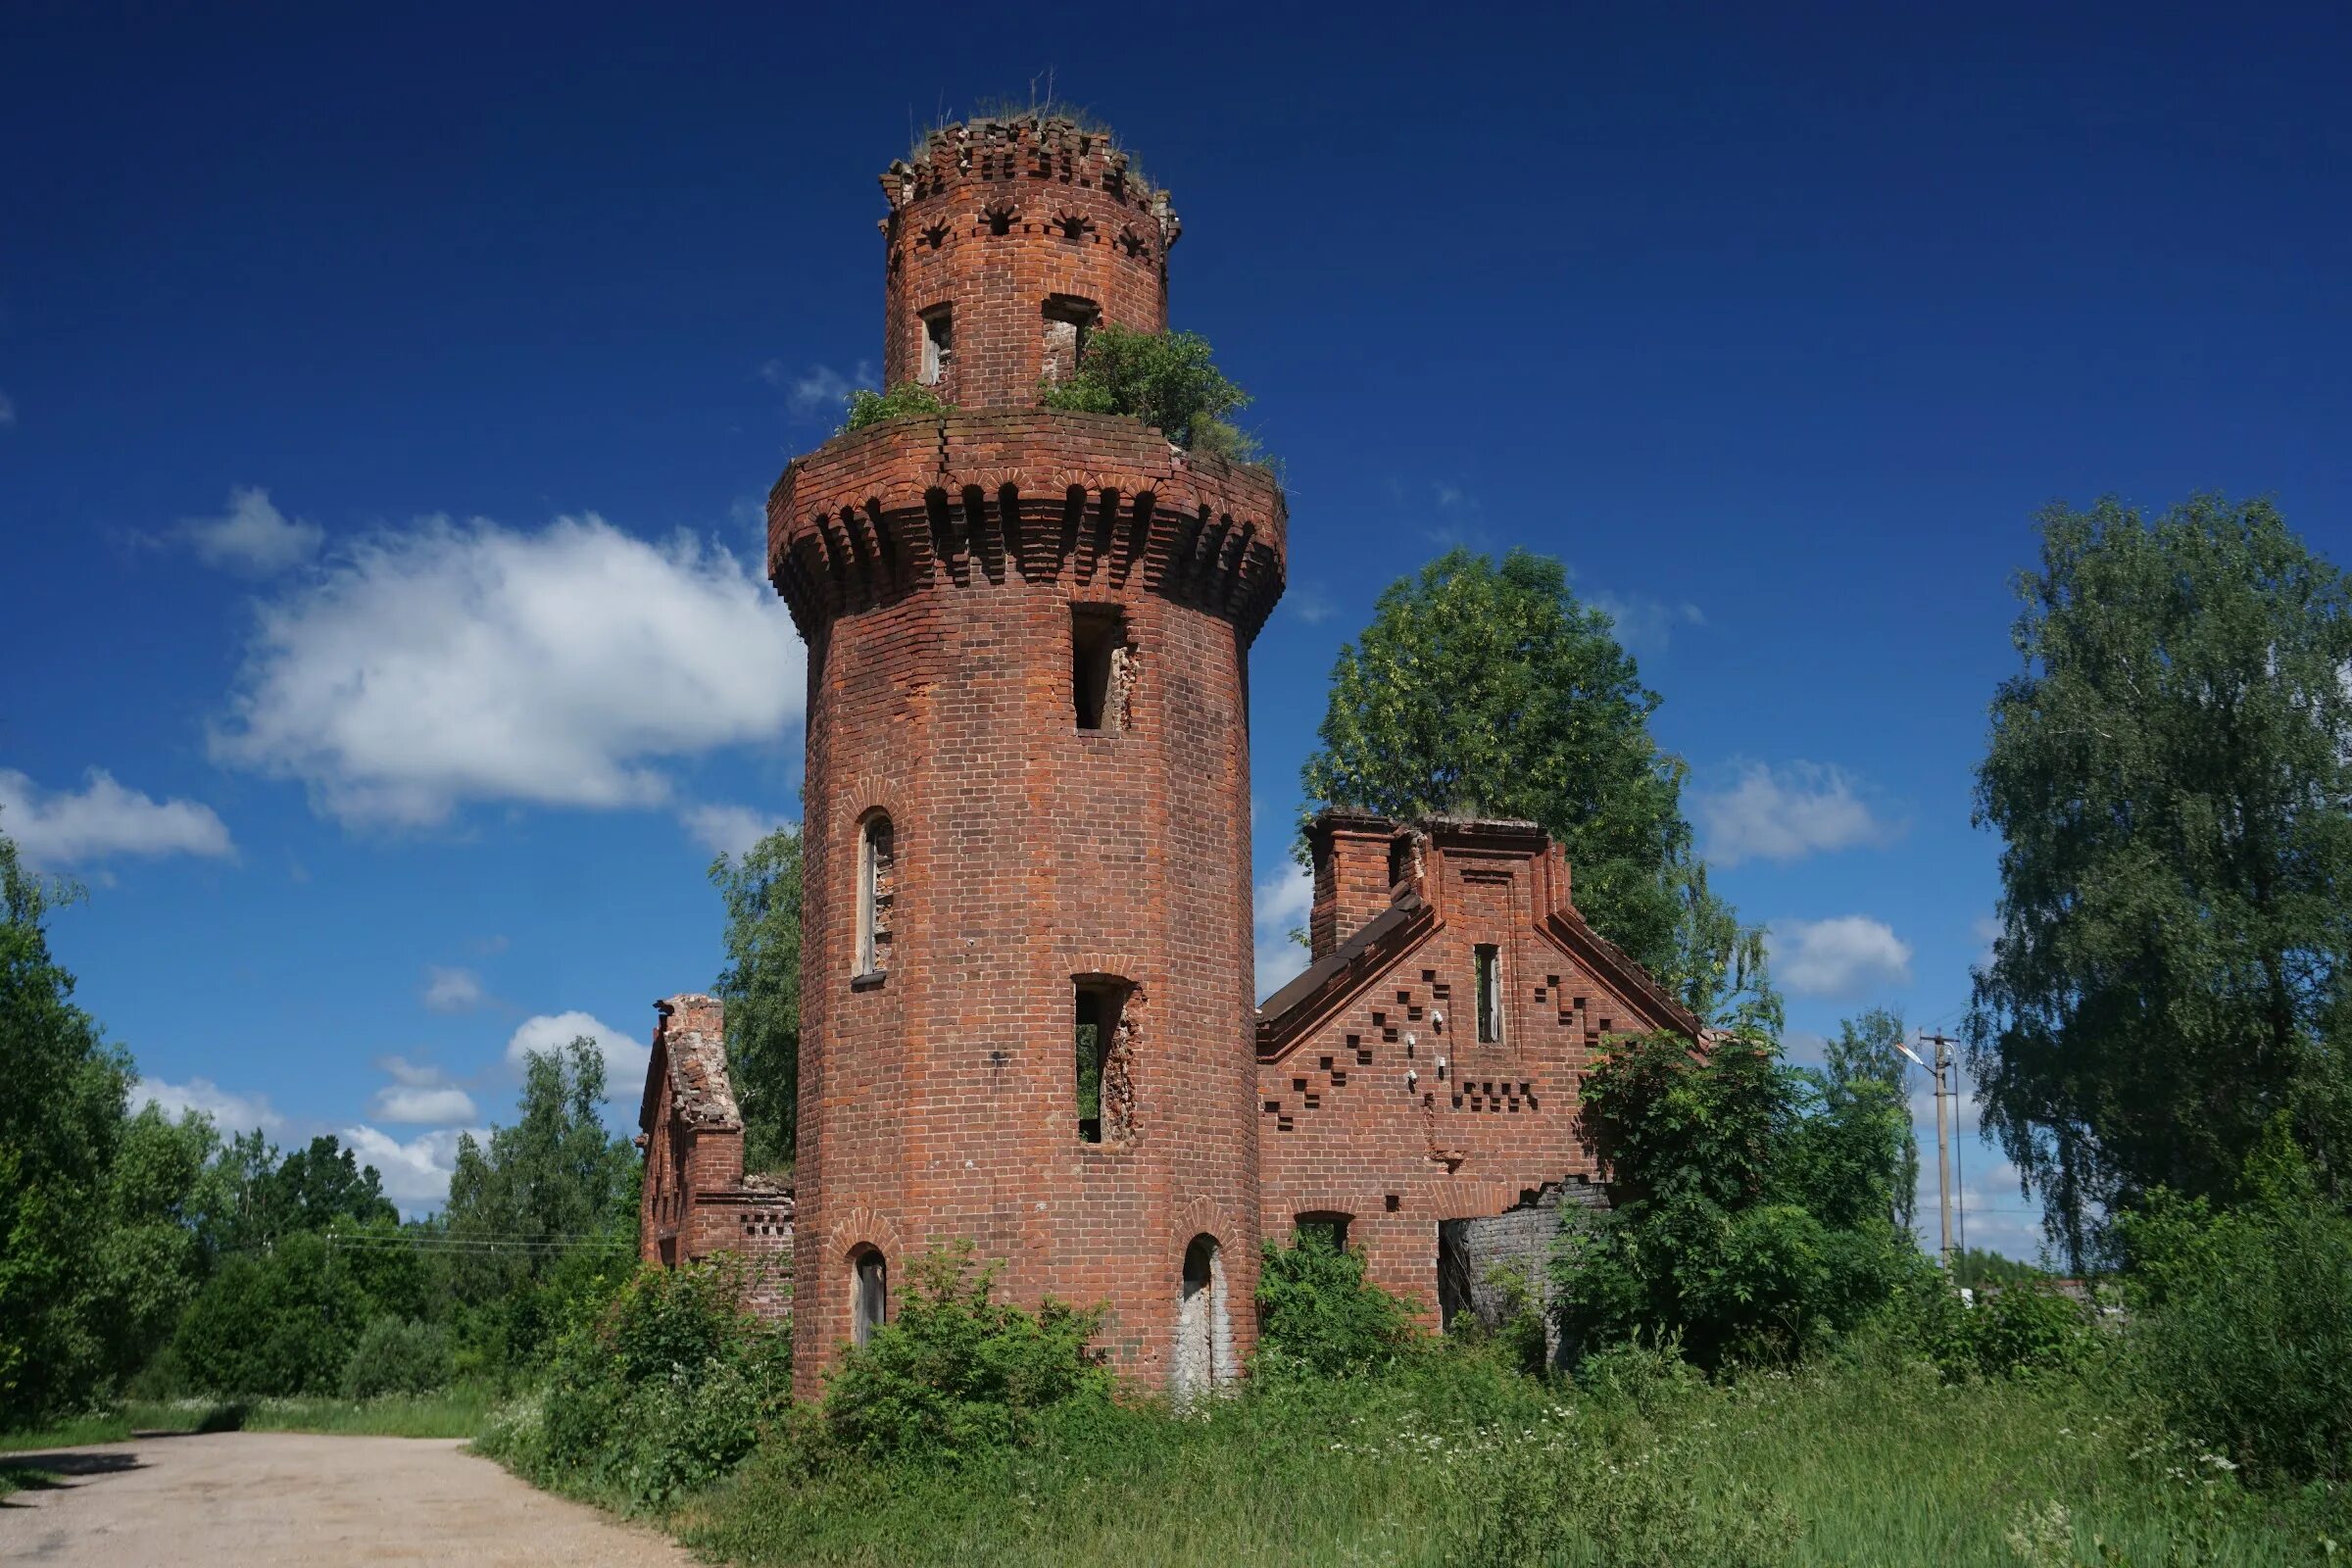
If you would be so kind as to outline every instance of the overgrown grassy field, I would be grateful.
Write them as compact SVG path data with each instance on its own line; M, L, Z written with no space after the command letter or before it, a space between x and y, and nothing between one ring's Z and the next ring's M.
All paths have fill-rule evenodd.
M2117 1415L2114 1395L2073 1378L1947 1385L1929 1370L1841 1364L1711 1386L1648 1374L1594 1392L1571 1392L1446 1359L1387 1378L1260 1392L1221 1401L1194 1416L1097 1407L1056 1411L1036 1443L963 1462L812 1466L780 1444L673 1516L672 1528L697 1550L732 1561L783 1564L2268 1564L2328 1562L2328 1503L2258 1498L2219 1465L2164 1451L2150 1425Z
M128 1441L141 1434L249 1430L254 1431L467 1439L479 1433L494 1399L485 1390L459 1388L428 1396L348 1400L319 1397L294 1398L134 1400L109 1411L78 1417L38 1429L0 1433L0 1452L26 1452Z

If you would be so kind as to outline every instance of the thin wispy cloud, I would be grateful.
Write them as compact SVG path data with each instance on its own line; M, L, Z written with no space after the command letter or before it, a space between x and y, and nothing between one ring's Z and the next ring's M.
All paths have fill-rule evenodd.
M323 542L324 530L310 522L284 515L262 488L242 487L232 490L224 513L181 519L170 538L189 545L204 564L252 576L272 575L313 559Z
M1618 640L1626 649L1638 655L1664 653L1678 629L1706 625L1706 617L1700 607L1689 601L1668 601L1649 595L1600 589L1582 595L1586 603L1610 617Z
M860 360L846 373L829 366L813 365L797 370L779 360L769 360L760 367L760 377L785 393L787 409L798 417L838 416L854 391L878 387L872 362Z
M785 822L775 810L738 805L705 804L680 811L680 821L692 837L711 853L740 857Z
M4 392L0 392L0 428L12 426L17 422L17 408L13 400Z
M1282 608L1307 625L1321 625L1333 619L1337 612L1337 608L1328 594L1317 585L1295 585L1285 595Z
M478 974L466 967L428 966L426 980L420 992L420 1001L428 1010L445 1013L466 1012L486 1005L491 1000Z
M1755 858L1785 864L1814 854L1887 843L1897 830L1876 814L1849 774L1835 766L1797 760L1777 769L1759 761L1742 765L1737 782L1725 790L1696 792L1692 802L1708 858L1728 867Z
M1256 994L1261 1000L1305 968L1309 952L1291 939L1290 932L1306 925L1313 904L1312 878L1305 868L1293 865L1254 885L1254 957Z
M74 866L119 857L156 857L183 855L225 859L236 853L227 827L211 808L182 798L161 801L120 785L105 769L89 769L78 791L46 791L22 772L0 768L0 830L14 840L26 863L43 868Z
M602 808L664 805L672 784L658 762L736 744L773 742L800 716L805 694L803 647L783 607L737 556L683 535L649 544L589 514L527 532L481 520L425 519L410 530L362 540L324 569L260 606L226 712L209 740L217 762L305 784L316 810L351 826L420 827L442 823L465 802L499 801Z

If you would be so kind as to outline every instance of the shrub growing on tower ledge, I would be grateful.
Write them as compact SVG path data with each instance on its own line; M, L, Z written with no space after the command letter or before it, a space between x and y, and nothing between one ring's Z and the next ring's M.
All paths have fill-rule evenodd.
M1047 408L1131 416L1156 427L1179 446L1243 462L1258 460L1257 442L1224 417L1249 404L1249 397L1214 366L1206 339L1186 330L1152 334L1105 322L1088 335L1077 370L1066 379L1044 389L1040 402Z
M848 398L846 418L838 434L854 431L887 418L911 415L941 415L954 412L955 406L943 400L927 387L913 382L904 382L883 393L870 388L859 388Z

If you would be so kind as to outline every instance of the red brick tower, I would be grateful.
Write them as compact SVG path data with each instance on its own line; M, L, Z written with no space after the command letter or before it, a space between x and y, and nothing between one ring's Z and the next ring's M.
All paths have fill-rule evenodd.
M1165 323L1165 251L1179 231L1164 193L1142 182L1109 139L1056 119L950 126L885 174L886 378L931 382L958 412L887 419L790 464L769 498L769 571L808 644L802 1058L795 1317L796 1382L810 1393L842 1345L891 1310L908 1263L929 1242L969 1239L1024 1305L1049 1296L1110 1307L1102 1342L1129 1374L1185 1391L1230 1376L1250 1347L1259 1210L1255 1158L1247 650L1284 586L1283 494L1264 469L1186 454L1135 419L1038 409L1039 381L1068 369L1097 321L1159 330Z

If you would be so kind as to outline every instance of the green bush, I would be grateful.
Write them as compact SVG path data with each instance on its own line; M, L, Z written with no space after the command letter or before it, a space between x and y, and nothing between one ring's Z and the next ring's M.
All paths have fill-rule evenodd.
M2132 1315L2127 1338L2128 1364L2135 1382L2158 1398L2176 1431L2262 1482L2352 1479L2352 1218L2322 1194L2306 1161L2282 1127L2274 1127L2245 1166L2243 1203L2230 1211L2159 1191L2139 1213L2123 1216L2118 1227L2133 1269L2127 1277Z
M1975 1369L1987 1377L2079 1369L2091 1358L2100 1343L2088 1306L2054 1290L2024 1283L1978 1293L1975 1305L1967 1310L1965 1344Z
M936 416L954 412L954 408L925 386L910 382L904 382L882 393L869 388L858 388L849 398L845 421L838 433L854 431L887 418L912 415Z
M1778 1045L1760 1039L1722 1035L1702 1058L1677 1036L1619 1042L1586 1080L1586 1113L1612 1164L1614 1211L1594 1218L1573 1214L1553 1265L1554 1310L1568 1355L1576 1359L1624 1340L1674 1337L1700 1365L1787 1361L1818 1350L1881 1310L1931 1270L1910 1237L1890 1224L1892 1185L1903 1156L1901 1109L1887 1094L1861 1092L1781 1064Z
M1363 1256L1335 1247L1326 1231L1310 1228L1295 1232L1289 1247L1263 1243L1256 1298L1261 1327L1251 1369L1260 1376L1345 1377L1388 1366L1409 1351L1421 1336L1404 1301L1366 1280Z
M789 1413L790 1337L755 1317L745 1305L751 1268L731 1256L673 1270L643 1268L607 1303L563 1331L542 1384L499 1412L479 1442L480 1448L542 1485L605 1500L633 1511L661 1510L731 1470Z
M1079 1310L1048 1298L1035 1314L993 1298L997 1266L976 1267L970 1243L928 1250L910 1265L911 1280L893 1320L877 1329L866 1345L849 1350L828 1377L823 1418L833 1441L861 1455L953 1458L1022 1442L1041 1413L1069 1402L1109 1399L1113 1378L1088 1347L1101 1319L1101 1310Z
M1044 388L1040 401L1048 408L1130 416L1156 427L1179 446L1243 462L1257 460L1256 442L1225 418L1247 405L1250 399L1214 366L1206 339L1190 332L1148 333L1106 322L1089 334L1077 370L1062 382Z
M439 1325L386 1315L368 1323L342 1371L341 1392L345 1398L364 1399L385 1395L420 1395L440 1391L451 1382L452 1366L447 1332Z

